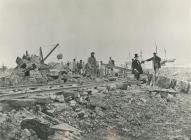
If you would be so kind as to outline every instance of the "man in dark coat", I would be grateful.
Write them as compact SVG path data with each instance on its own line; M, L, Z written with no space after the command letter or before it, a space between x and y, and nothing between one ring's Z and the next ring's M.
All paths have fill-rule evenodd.
M132 61L132 72L137 80L139 80L140 76L140 74L144 73L143 72L142 68L141 63L138 59L138 54L135 54L135 56L133 60Z
M154 73L156 77L158 75L159 69L161 68L161 58L157 56L155 52L153 53L153 57L150 58L146 60L145 61L152 61L153 62L153 69L154 69ZM143 62L144 62L144 61Z
M156 83L156 77L158 76L159 70L161 67L161 58L159 56L158 57L154 51L153 55L154 56L142 62L144 63L146 61L152 61L153 65L154 73L153 82L152 82L154 86Z
M109 60L108 65L109 63L108 73L112 75L113 75L113 66L115 66L115 62L110 56Z
M87 65L89 70L90 75L92 76L90 77L95 77L96 76L97 68L97 62L95 57L95 53L93 52L92 52L90 58L89 56L88 61Z

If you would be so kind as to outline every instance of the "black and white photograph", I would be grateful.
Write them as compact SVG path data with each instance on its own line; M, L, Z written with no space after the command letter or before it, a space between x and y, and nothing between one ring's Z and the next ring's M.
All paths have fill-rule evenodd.
M191 140L191 0L0 0L0 140Z

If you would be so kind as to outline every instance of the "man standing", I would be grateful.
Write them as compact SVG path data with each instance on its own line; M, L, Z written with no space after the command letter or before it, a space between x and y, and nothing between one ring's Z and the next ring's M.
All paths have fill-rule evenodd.
M132 61L132 73L133 73L135 78L138 80L139 80L140 76L140 74L144 73L143 72L140 61L138 59L138 54L135 54L134 60L133 58Z
M86 69L86 65L84 61L82 61L82 74L85 75Z
M160 68L161 68L161 58L157 56L155 52L154 51L153 55L154 56L146 60L145 61L152 61L153 65L154 72L155 76L157 76ZM143 62L144 62L144 61L143 61Z
M76 59L73 59L72 66L72 70L73 74L76 74L77 70L77 66Z
M82 74L83 63L81 59L79 63L77 63L78 73L81 74Z
M110 56L109 61L108 65L109 63L109 69L108 67L109 72L108 73L112 75L113 75L113 66L115 66L115 62L114 61Z
M156 81L156 76L158 76L159 69L161 68L161 58L159 56L158 57L154 51L153 55L154 56L142 62L148 61L152 61L153 65L154 73L154 86Z
M109 61L109 65L114 66L115 66L115 62L110 56Z
M96 76L97 68L96 69L97 66L96 59L94 55L96 54L93 52L92 52L90 57L88 59L88 66L90 73L91 77L94 76L92 77Z

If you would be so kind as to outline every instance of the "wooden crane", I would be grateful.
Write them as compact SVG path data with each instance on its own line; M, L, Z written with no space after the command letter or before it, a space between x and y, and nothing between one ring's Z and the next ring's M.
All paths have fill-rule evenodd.
M46 60L54 51L59 45L60 44L56 44L54 48L44 57L43 56L42 48L40 46L40 53L41 61L43 64Z

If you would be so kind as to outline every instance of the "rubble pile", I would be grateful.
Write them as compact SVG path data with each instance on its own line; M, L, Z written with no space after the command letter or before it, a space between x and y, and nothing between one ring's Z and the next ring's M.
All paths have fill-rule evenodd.
M178 68L174 70L175 69L167 68L163 68L160 72L160 73L156 78L156 83L155 81L156 86L160 87L161 88L168 89L172 89L178 92L183 93L189 94L191 93L191 89L190 74L190 69ZM148 84L151 85L152 85L154 80L153 79L153 74L148 74L147 81ZM183 70L182 72L179 70Z
M162 68L160 71L160 75L162 75L166 77L168 77L172 79L182 80L183 81L187 81L191 82L191 69L189 68L170 67L164 67L166 68Z
M32 117L36 116L33 114L35 113L30 112L25 109L24 109L17 111L13 109L9 112L0 113L0 139L5 140L9 140L13 139L18 140L23 139L27 137L34 137L34 140L35 140L36 137L34 136L37 134L32 135L29 130L22 130L20 126L20 122L23 121L21 120L29 116Z
M191 114L191 110L187 106L191 103L189 99L185 106L184 98L170 92L161 90L150 90L150 88L145 85L128 85L124 83L119 84L110 84L92 88L88 88L73 90L68 90L61 92L52 94L47 98L50 98L50 102L46 102L47 105L37 104L33 104L27 105L28 101L25 101L25 106L19 106L15 112L14 106L11 107L11 111L5 110L1 112L1 138L6 139L24 140L31 139L43 140L47 138L57 140L64 139L73 140L77 139L90 140L105 139L136 140L173 140L180 138L185 140L190 137L188 130L191 130L190 126L191 118L186 115ZM34 124L38 124L38 126L44 128L45 132L38 134L36 127L33 127ZM37 117L39 121L33 119ZM53 129L55 132L49 131ZM45 138L41 135L44 134Z
M16 61L17 63L17 67L13 68L15 69L8 70L4 72L0 75L0 86L4 87L7 86L25 85L36 84L58 83L73 82L78 82L77 78L78 79L81 78L82 80L82 76L77 75L74 78L75 74L74 76L65 65L59 63L53 64L48 64L42 63L40 57L35 55L31 55L23 58L18 57Z
M191 84L190 82L181 80L173 79L166 77L162 76L158 76L156 79L156 85L159 87L166 89L172 89L178 92L183 93L191 93Z
M12 99L3 99L0 105L0 140L88 140L101 140L105 139L118 140L187 140L191 139L191 108L191 97L187 94L179 94L182 93L191 93L191 83L178 79L175 74L170 75L168 72L162 71L162 74L156 78L156 84L158 87L147 86L152 83L153 78L152 74L144 75L140 81L133 80L133 76L130 71L127 72L124 68L116 67L123 70L122 73L116 73L99 78L96 76L85 77L82 73L69 70L69 67L59 63L44 64L44 59L34 55L29 55L27 51L23 58L18 57L16 60L17 66L7 74L0 77L0 86L7 86L39 84L50 84L49 88L55 90L47 90L40 90L38 95L34 94L30 90L31 95L24 96ZM54 89L51 84L61 84L59 89ZM70 84L69 88L63 88L66 82ZM33 90L38 94L38 88ZM119 82L120 78L124 79ZM50 55L48 54L46 58Z
M76 137L78 136L80 137L80 132L76 129L64 123L58 124L51 120L46 119L46 117L42 116L35 111L37 110L31 109L28 111L29 108L25 109L26 108L23 108L16 111L14 109L8 112L0 113L0 118L1 116L0 123L0 139L3 140L51 140L58 139L60 140L60 138L65 139L75 140L80 139Z

